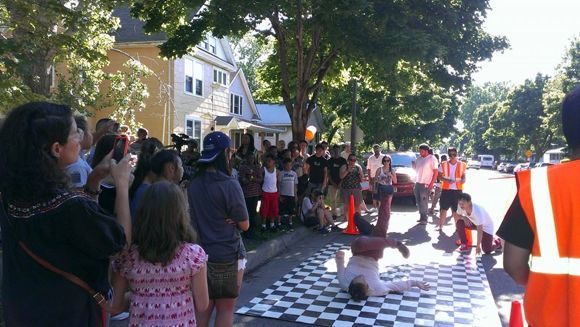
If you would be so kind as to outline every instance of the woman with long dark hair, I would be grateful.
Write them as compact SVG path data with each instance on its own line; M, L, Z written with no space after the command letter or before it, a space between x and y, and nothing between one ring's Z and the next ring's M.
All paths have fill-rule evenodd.
M259 155L257 150L254 144L254 137L252 133L246 133L242 135L240 148L238 148L234 155L233 163L233 167L237 170L239 170L240 165L244 163L249 156L253 156L255 162L259 162Z
M394 185L397 181L396 173L392 168L392 157L386 154L382 159L382 166L376 169L375 177L377 192L380 203L377 222L376 226L373 231L374 236L386 237L386 235L390 218L391 204L394 191Z
M6 326L99 326L102 321L102 312L96 300L109 293L110 287L108 280L109 256L120 251L131 238L131 225L128 202L128 190L130 167L127 156L117 164L109 153L92 171L84 188L85 194L70 191L66 167L77 160L83 132L78 129L69 107L43 102L34 102L15 108L9 114L0 132L0 191L1 195L0 220L2 229L3 261L2 301ZM101 178L110 174L114 177L117 187L117 218L109 216L89 195L98 196ZM92 294L61 274L48 269L42 260L66 273L73 274L99 294Z
M207 310L195 313L199 326L207 326L213 311L216 310L215 326L232 326L236 298L238 297L246 262L246 251L240 235L240 230L245 231L249 228L248 214L242 189L239 182L231 176L230 163L230 138L222 132L213 132L204 137L202 154L198 162L199 170L189 185L188 192L191 220L198 233L201 245L208 255L208 283L210 303Z

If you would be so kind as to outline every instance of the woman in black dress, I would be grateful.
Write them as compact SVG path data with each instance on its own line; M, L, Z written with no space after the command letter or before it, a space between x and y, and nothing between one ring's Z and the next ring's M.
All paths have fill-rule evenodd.
M73 192L69 187L69 178L64 168L78 158L83 131L77 128L69 107L44 102L28 103L10 111L0 131L0 188L1 198L0 219L2 230L3 260L2 301L6 326L99 326L102 321L102 310L90 294L76 284L37 263L19 242L23 243L33 254L61 270L75 275L95 290L106 296L110 289L108 278L109 257L121 250L130 239L131 226L128 203L128 190L130 167L127 156L117 164L108 154L101 164L97 165L89 177L84 192ZM116 207L117 218L112 217L100 208L96 201L101 179L110 174L115 178L117 189Z

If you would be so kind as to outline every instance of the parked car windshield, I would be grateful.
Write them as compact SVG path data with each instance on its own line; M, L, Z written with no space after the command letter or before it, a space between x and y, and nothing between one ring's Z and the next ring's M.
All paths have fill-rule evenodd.
M392 164L393 168L398 167L412 167L412 162L416 160L415 154L411 153L389 153L392 159Z

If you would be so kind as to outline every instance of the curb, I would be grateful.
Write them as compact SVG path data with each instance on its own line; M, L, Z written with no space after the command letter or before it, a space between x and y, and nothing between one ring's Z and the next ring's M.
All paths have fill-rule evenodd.
M256 270L274 257L282 253L307 236L310 232L309 228L302 226L298 226L293 232L282 235L274 239L268 241L260 245L254 250L247 252L246 256L247 260L246 268L244 274L249 274Z

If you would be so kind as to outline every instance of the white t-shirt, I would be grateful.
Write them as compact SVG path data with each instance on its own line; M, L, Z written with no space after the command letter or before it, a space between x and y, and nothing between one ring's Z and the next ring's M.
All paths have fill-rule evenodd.
M74 188L81 188L85 186L89 175L92 171L92 169L88 163L83 159L79 157L76 162L66 167L68 173L71 178L71 183Z
M370 178L374 178L376 171L379 167L383 166L382 161L384 154L379 154L378 159L377 156L376 158L374 153L368 158L367 165L367 169L370 170Z
M435 157L431 155L427 155L425 158L421 157L417 158L415 163L415 167L417 174L416 179L416 183L425 184L430 184L433 178L434 171L433 170L437 169L437 161Z
M362 274L368 285L368 296L386 296L390 291L399 292L404 292L414 286L417 286L417 282L411 280L388 282L380 279L379 269L377 260L370 257L362 256L354 256L349 259L348 264L345 269L343 260L337 260L337 277L340 287L344 290L348 290L350 284L354 278Z
M312 209L313 205L312 201L311 200L308 196L305 196L302 203L301 209L302 213L302 217L301 218L307 217L310 210Z
M265 192L270 193L274 193L278 191L277 184L277 174L278 172L275 168L273 172L269 172L265 166L264 169L264 178L262 186L262 191Z
M456 178L456 171L459 162L457 162L454 164L453 164L449 161L447 161L447 163L449 167L449 176L443 176L445 177L449 177ZM449 189L453 190L457 190L458 189L456 183L454 182L450 182L450 184ZM439 168L439 172L440 172L444 175L443 169L443 165L442 164Z
M295 172L291 170L289 171L283 170L281 172L280 195L283 196L295 196L295 190L298 184L298 178L296 172Z
M494 224L492 219L488 212L481 206L477 204L472 202L472 210L471 215L467 215L466 211L458 207L457 214L463 216L467 216L471 222L472 222L477 226L481 225L484 232L494 236L495 229L494 231Z

